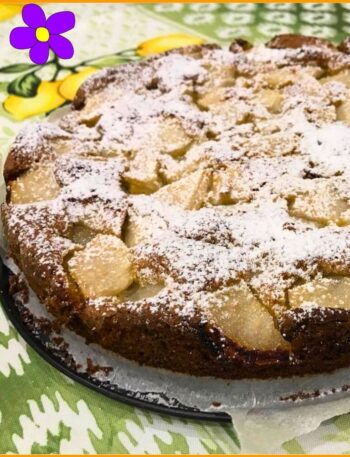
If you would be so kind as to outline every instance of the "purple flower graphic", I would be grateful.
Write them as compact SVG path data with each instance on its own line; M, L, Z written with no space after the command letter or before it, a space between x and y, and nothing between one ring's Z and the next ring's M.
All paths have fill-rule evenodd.
M40 6L33 4L26 4L22 10L22 18L27 27L17 27L13 29L10 35L10 42L13 47L17 49L30 49L29 56L32 62L39 65L45 64L48 60L50 48L60 59L69 59L74 55L74 50L73 46L69 40L61 35L75 27L75 17L73 13L68 11L56 12L46 19L45 13Z

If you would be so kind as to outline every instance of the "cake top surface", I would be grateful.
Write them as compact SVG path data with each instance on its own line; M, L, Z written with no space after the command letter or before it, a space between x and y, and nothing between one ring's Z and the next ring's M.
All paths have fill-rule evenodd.
M17 138L12 148L6 171L11 200L7 205L9 226L17 235L24 246L36 245L35 254L38 263L55 272L53 280L74 282L92 307L129 306L136 310L140 300L147 301L151 310L170 304L182 315L191 315L210 306L212 296L227 288L243 288L275 317L293 305L300 287L308 288L300 305L313 306L312 291L324 286L323 295L327 293L327 282L346 278L350 272L350 59L344 44L338 49L319 39L307 39L298 43L283 35L264 45L250 47L238 40L229 50L211 46L186 48L158 56L150 60L101 71L92 76L79 91L71 111L54 124L47 122L27 126Z

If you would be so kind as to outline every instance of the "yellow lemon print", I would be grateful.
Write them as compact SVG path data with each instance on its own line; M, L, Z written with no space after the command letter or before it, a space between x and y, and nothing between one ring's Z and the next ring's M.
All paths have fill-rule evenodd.
M16 120L20 121L32 116L49 112L57 108L65 102L65 100L58 92L58 88L62 81L42 81L38 87L37 94L33 97L26 98L15 95L9 95L4 102L4 107Z
M186 46L193 45L198 45L203 43L205 41L201 38L184 34L171 34L173 35L160 36L146 41L138 45L137 51L138 55L143 57L167 51L173 49Z
M8 5L0 4L0 21L3 21L9 19L22 11L22 6L18 5Z
M83 82L92 74L98 70L92 67L86 67L85 69L77 73L67 76L61 83L58 89L60 95L69 101L73 100L75 96L77 91Z

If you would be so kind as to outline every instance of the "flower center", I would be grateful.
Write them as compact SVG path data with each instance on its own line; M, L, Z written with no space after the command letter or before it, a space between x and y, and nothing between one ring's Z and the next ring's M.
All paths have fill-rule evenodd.
M36 39L41 42L46 42L48 41L50 36L49 33L48 29L44 27L40 27L36 29Z

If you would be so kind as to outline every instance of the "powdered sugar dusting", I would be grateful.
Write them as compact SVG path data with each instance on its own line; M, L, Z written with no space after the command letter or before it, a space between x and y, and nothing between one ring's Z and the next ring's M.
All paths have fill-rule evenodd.
M31 168L38 161L49 161L61 190L58 197L51 201L21 205L5 204L4 217L10 234L15 232L20 249L35 251L39 263L49 262L53 252L59 253L54 258L62 279L66 274L64 259L66 254L84 248L70 239L70 230L73 224L85 224L93 231L124 237L128 221L135 223L138 238L130 247L138 280L142 283L163 283L167 292L147 299L154 313L162 306L175 306L178 312L187 316L195 313L194 296L245 281L262 304L278 313L288 308L286 291L298 283L310 281L316 275L349 274L350 256L349 182L350 172L350 127L339 116L338 108L349 95L347 86L338 81L321 82L329 68L349 67L349 57L331 49L314 45L295 49L273 49L260 45L245 53L214 49L173 53L141 63L104 71L92 78L84 87L86 97L80 110L73 110L61 119L58 126L45 123L27 128L17 139L12 151L18 160L26 160ZM197 170L206 170L208 183L198 208L169 203L160 192L184 181ZM336 190L317 207L318 189L328 192L326 182ZM88 301L97 307L109 300L102 298ZM191 192L185 183L178 193ZM136 303L126 303L133 311L138 312ZM286 67L292 69L289 75L280 71Z

